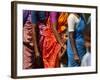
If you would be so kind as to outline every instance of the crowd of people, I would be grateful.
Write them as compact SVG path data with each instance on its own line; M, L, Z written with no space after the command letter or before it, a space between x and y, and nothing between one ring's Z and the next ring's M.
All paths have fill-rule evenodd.
M90 14L82 13L77 13L61 12L57 12L51 11L53 12L45 11L37 11L27 10L23 10L23 69L27 69L44 68L53 68L66 67L85 66L90 66L91 64L91 26L91 16Z

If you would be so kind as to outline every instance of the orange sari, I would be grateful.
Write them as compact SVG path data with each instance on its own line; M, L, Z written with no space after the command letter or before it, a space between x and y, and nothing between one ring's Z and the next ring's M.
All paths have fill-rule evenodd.
M61 48L57 41L56 40L56 39L53 32L52 31L50 24L50 19L49 21L50 17L47 22L47 25L45 29L42 34L42 39L40 43L42 43L42 52L44 67L46 68L50 68L59 67L59 63L58 54L60 52L60 48Z
M61 47L59 43L58 43L54 34L51 27L52 27L51 24L53 23L50 22L50 18L49 16L47 23L46 29L43 31L42 38L43 38L42 43L43 47L42 45L42 52L44 67L47 68L55 68L60 66L59 59L59 54L61 51ZM64 17L66 16L61 15Z

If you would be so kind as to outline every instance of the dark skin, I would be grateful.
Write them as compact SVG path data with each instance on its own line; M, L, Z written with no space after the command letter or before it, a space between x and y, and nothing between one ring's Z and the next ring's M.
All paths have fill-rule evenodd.
M33 29L32 33L33 31L32 36L33 40L32 38L34 46L35 54L36 57L40 56L39 53L37 44L36 33L36 26L37 25L33 24L32 23Z
M66 48L66 44L62 46L64 47L61 49L61 53L59 53L59 59L61 62L61 60L65 53L67 46Z
M38 42L37 37L38 36L37 33L38 35L37 30L38 25L36 24L32 24L33 28L32 26L33 29L32 34L32 41L34 45L35 56L35 60L37 64L37 68L40 67L38 68L43 68L42 59L41 61L42 58L40 54L38 46L38 44L37 40ZM44 20L42 21L40 21L40 23L45 24L46 21Z
M53 24L52 30L54 34L54 36L55 36L58 43L60 44L61 48L61 53L59 53L59 61L63 60L61 59L64 54L65 54L66 48L66 44L63 42L62 41L60 36L56 29L56 27L54 27L58 24L54 25Z
M37 40L36 35L37 37L36 30L36 26L37 28L36 24L32 24L33 28L33 29L32 33L33 31L32 36L32 41L34 45L35 56L35 60L37 65L37 69L39 67L40 68L41 67L41 63L40 60L41 62L41 57L38 49Z
M74 59L79 65L81 62L79 58L78 53L76 47L76 45L74 37L74 32L69 32L69 36L71 45L73 51L74 57ZM79 15L77 14L73 14L76 15L79 19Z
M91 51L91 36L90 29L90 25L88 27L87 25L85 29L84 30L84 34L83 32L84 35L85 45L86 49L87 47L90 53Z
M33 26L33 31L31 32L33 32L32 36L33 40L32 38L33 41L35 53L36 58L40 57L40 54L38 48L37 41L37 37L36 39L37 34L36 30L37 26L36 24L32 24ZM40 21L44 24L46 23L44 22Z
M63 43L61 41L60 35L58 33L55 26L57 26L57 23L52 24L53 27L52 28L54 34L56 38L56 39L61 46L62 47L63 47Z
M58 25L56 24L58 24L56 20L54 20L56 21L52 23L52 27L51 27L55 37L58 43L60 44L61 48L61 53L59 55L59 61L64 54L66 50L66 46L64 42L63 40L62 42L61 36L58 32L56 28L57 28ZM60 34L66 34L67 28L67 24L64 24L66 25L62 25L66 27L66 30L62 33ZM54 16L52 17L54 18L58 17L56 16L58 15Z
M28 23L24 24L28 26L27 24L31 24L32 26L32 31L33 29L32 34L32 41L34 45L35 55L36 57L41 56L39 54L39 50L38 49L36 35L37 37L36 30L37 25L35 24L33 24L29 21L26 22ZM24 42L25 46L26 45L32 46L28 43L30 42ZM31 40L31 39L30 38L30 40ZM32 48L32 47L31 46L31 48Z
M53 22L52 21L51 27L52 25L52 30L57 41L61 46L62 48L63 46L60 36L57 31L56 26L57 28L57 21ZM56 19L57 15L55 16L52 17L52 16L49 17Z
M75 39L74 38L74 32L70 32L69 35L71 45L73 52L74 56L74 60L78 63L80 64L81 62L78 55L76 47Z
M61 32L60 35L61 39L63 43L64 44L62 50L61 48L61 53L59 53L59 58L61 61L61 59L64 55L66 51L67 48L66 43L68 38L66 37L68 37L66 33L67 31L67 27L64 32L63 30L62 34Z

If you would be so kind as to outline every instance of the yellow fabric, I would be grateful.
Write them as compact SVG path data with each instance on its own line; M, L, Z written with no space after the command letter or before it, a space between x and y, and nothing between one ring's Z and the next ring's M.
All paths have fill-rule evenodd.
M62 32L67 28L66 24L67 24L68 13L66 12L61 12L58 18L58 32L61 33Z

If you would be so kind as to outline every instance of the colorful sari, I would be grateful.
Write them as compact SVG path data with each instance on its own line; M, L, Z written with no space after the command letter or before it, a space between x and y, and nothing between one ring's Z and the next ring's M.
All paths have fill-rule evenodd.
M61 46L60 45L57 41L55 36L52 30L52 27L54 27L50 25L56 24L58 20L57 17L57 12L50 12L50 16L47 23L46 29L43 31L42 36L42 40L41 41L43 46L42 47L42 51L43 59L44 67L47 68L55 68L60 66L59 58L59 54L61 51ZM55 27L57 27L56 25Z
M32 27L31 18L31 14L27 14L27 16L27 18L25 13L24 11L24 13L25 15L23 15L25 20L24 20L23 24L24 22L23 33L23 68L25 69L29 69L34 68L33 63L33 59L34 53L32 39ZM27 13L27 11L26 12Z
M33 31L32 33L33 29L34 25L33 27L32 24L36 24L37 25L39 21L43 21L45 18L45 12L39 11L32 11L24 10L23 13L23 26L24 24L23 31L23 67L24 69L39 68L43 67L41 62L39 62L39 65L41 63L41 66L39 66L35 59L34 46L33 42L32 41L32 35Z
M51 25L50 24L51 24L50 20L54 22L56 21L56 13L53 13L53 15L50 15L49 20L49 22L48 20L49 24L47 23L46 29L43 31L42 35L42 39L40 43L42 43L42 52L44 67L47 68L51 68L58 67L59 66L58 55L59 52L61 47L60 46L56 40L56 39L52 31Z

